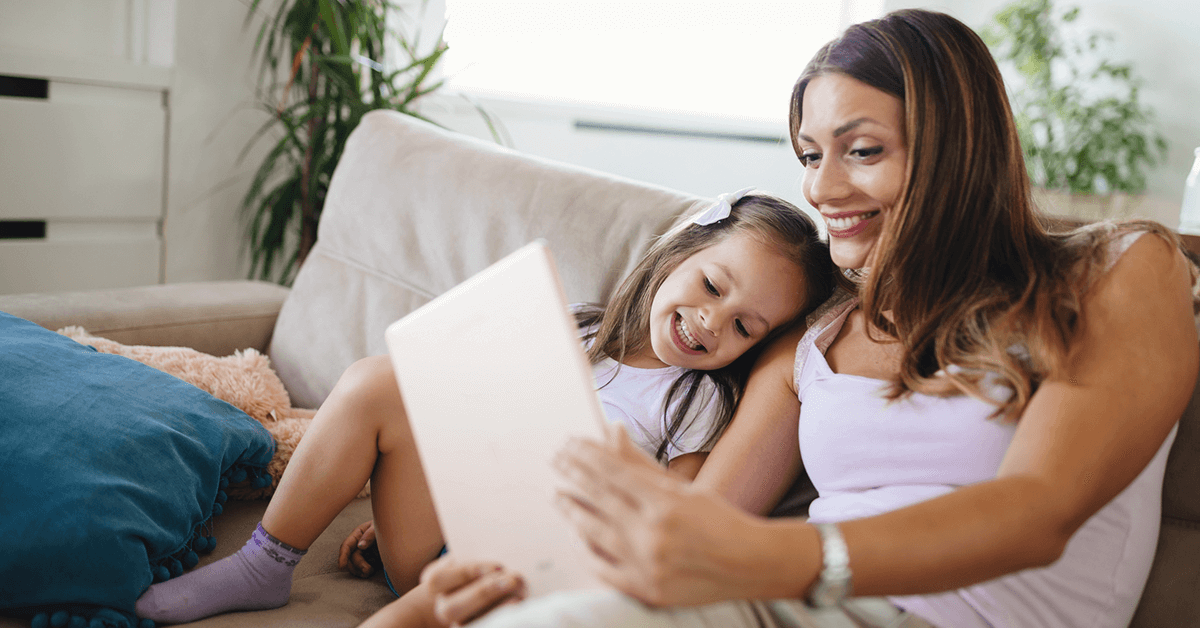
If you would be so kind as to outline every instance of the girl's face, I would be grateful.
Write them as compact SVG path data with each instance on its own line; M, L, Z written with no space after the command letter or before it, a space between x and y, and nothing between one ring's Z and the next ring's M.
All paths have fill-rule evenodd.
M802 102L802 117L797 138L805 173L802 188L807 201L819 211L828 226L831 256L836 266L849 269L863 268L902 190L905 178L907 157L904 138L904 111L901 99L845 75L827 74L812 79L807 85Z
M630 362L631 366L652 367L675 366L699 370L713 370L729 365L774 329L795 317L803 306L806 289L802 271L792 262L751 235L738 233L699 251L686 259L667 276L653 298L650 314L650 346Z

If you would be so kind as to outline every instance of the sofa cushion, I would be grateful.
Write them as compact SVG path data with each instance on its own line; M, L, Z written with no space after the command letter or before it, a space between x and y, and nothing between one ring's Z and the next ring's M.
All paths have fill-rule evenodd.
M0 610L19 614L64 613L115 626L132 621L135 600L154 580L181 574L184 567L194 566L211 541L205 525L221 510L220 483L264 475L274 449L270 433L240 410L179 379L125 357L105 354L10 314L0 313L0 450L0 501L6 514L0 520Z
M341 374L356 359L386 352L382 334L387 325L533 239L545 238L554 254L570 302L602 302L643 254L654 235L665 231L677 216L694 208L700 198L522 154L393 112L378 111L367 114L351 136L332 180L320 222L317 243L305 261L282 308L271 343L270 356L298 407L317 407Z

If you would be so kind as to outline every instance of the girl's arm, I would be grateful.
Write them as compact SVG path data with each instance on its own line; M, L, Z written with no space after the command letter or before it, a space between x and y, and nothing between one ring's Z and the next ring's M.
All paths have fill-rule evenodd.
M692 452L694 453L683 454L671 459L667 466L668 470L675 475L685 480L690 481L694 480L710 454L707 452Z
M1142 237L1084 297L1084 318L1066 370L1043 383L1024 413L996 479L890 513L841 524L849 550L855 595L928 593L963 587L1022 569L1047 565L1055 561L1076 529L1127 486L1156 453L1189 401L1200 360L1191 306L1189 266L1182 256L1158 237ZM618 433L603 443L578 441L559 457L559 466L572 485L561 506L600 557L599 575L620 590L652 604L694 604L738 598L803 597L817 576L821 552L817 535L810 525L794 520L769 520L748 515L702 484L686 485L626 454L634 448Z
M793 481L801 467L798 443L799 402L792 375L796 348L807 327L800 326L774 340L756 361L733 419L710 453L684 454L670 461L669 469L714 490L749 512L764 514L772 509Z
M800 406L793 376L796 347L806 328L802 327L781 336L765 349L752 370L742 400L732 421L713 449L695 481L698 486L710 488L734 504L752 513L765 514L774 507L800 470L801 464L798 442L798 423Z

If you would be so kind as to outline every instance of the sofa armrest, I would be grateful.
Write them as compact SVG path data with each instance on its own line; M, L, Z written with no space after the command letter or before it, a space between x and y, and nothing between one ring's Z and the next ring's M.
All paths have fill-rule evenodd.
M217 356L227 355L238 349L253 348L266 352L278 313L290 290L279 285L258 281L220 281L155 285L130 288L89 291L0 295L0 310L32 321L52 330L76 324L96 335L129 345L184 346Z

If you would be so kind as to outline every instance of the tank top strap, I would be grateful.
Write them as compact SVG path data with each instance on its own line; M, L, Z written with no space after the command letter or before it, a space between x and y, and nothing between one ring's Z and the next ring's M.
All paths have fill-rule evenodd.
M806 317L807 329L799 341L796 350L793 374L793 384L800 388L800 377L807 357L814 346L823 353L827 350L839 331L846 316L859 302L857 295L839 286L829 298Z
M1110 236L1106 245L1104 265L1102 274L1109 272L1116 263L1138 238L1150 232L1145 230L1128 230L1114 229Z

